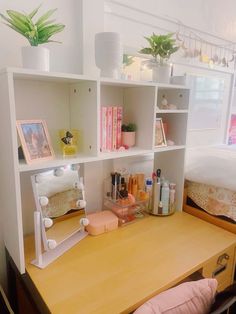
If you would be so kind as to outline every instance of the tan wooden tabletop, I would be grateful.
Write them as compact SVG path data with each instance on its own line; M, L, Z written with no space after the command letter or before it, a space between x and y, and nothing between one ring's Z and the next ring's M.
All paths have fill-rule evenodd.
M179 212L169 217L156 217L150 216L134 223L105 234L87 237L43 270L37 268L29 263L34 257L33 238L29 237L25 239L26 269L44 301L52 313L88 314L92 313L103 314L128 313L156 294L174 285L204 266L207 261L227 248L236 245L236 235L222 229L183 212Z

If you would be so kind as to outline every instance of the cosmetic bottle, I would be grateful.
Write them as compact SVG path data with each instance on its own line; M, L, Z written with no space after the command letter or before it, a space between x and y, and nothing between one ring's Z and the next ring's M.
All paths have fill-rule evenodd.
M146 180L146 184L145 189L148 194L149 200L147 204L147 210L150 211L151 211L152 207L152 180L153 179L149 178L147 179Z
M175 200L176 188L176 184L174 183L170 183L169 186L170 189L169 194L169 200L170 212L174 212L175 210Z
M128 193L127 186L125 180L125 178L123 177L121 177L121 181L119 193L120 198L126 198L128 197Z
M153 188L153 196L152 213L155 215L159 214L158 213L158 208L160 200L160 192L161 184L159 179L158 177L156 181L154 181Z
M167 181L165 181L162 187L161 192L161 199L163 207L162 213L164 214L162 215L166 215L169 214L169 185Z
M136 199L137 199L137 195L138 189L137 180L134 176L132 179L131 193L135 198Z
M163 213L163 206L161 201L159 202L158 211L158 215L162 215Z

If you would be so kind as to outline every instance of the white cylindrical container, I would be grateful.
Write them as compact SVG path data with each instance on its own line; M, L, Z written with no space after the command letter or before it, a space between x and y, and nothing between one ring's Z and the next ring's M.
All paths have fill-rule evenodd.
M119 78L121 73L122 64L123 56L123 51L121 42L119 34L114 32L103 32L95 34L95 59L96 65L101 71L101 76L104 77Z
M24 68L33 69L41 71L49 71L49 49L39 46L28 46L26 47L22 47L22 64Z
M158 64L154 66L153 65L152 72L152 80L155 82L164 83L169 84L170 82L171 69L171 65L169 64L164 64L162 65Z

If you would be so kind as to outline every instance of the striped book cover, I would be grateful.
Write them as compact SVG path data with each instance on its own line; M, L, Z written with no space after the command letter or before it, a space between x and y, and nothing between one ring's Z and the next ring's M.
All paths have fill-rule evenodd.
M115 106L113 107L112 108L112 149L115 150L117 149L117 107Z
M121 130L123 115L123 108L119 106L118 108L117 106L117 128L116 147L118 149L120 148L122 144L121 141Z
M111 151L112 149L112 107L110 106L111 107L107 107L107 116L106 133L106 150Z
M100 151L104 152L105 150L106 152L106 132L107 116L107 107L101 107L101 111L100 128Z

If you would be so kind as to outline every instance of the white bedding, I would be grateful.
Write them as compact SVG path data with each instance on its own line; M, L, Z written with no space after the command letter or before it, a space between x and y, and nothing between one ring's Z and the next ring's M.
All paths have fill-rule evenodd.
M187 150L186 158L185 177L188 180L195 182L207 184L228 189L236 192L236 146L217 145L209 147L193 148Z

